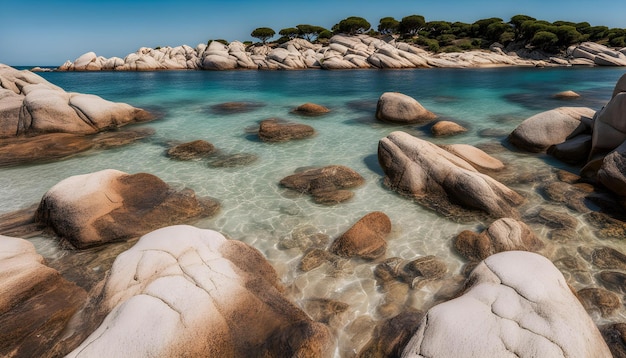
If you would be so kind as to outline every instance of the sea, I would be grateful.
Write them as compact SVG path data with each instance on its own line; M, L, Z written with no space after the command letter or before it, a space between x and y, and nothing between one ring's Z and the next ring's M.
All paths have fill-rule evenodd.
M332 300L348 304L348 309L334 315L329 324L338 337L336 356L352 356L365 344L376 324L404 310L427 310L444 292L460 285L466 261L454 251L453 240L463 230L481 231L488 222L461 222L444 217L386 188L377 158L378 141L394 131L404 131L437 144L469 144L492 149L486 151L515 169L538 175L553 173L556 168L577 173L579 168L567 166L543 154L523 153L507 144L506 136L528 117L562 106L583 106L599 110L609 101L615 83L626 71L620 68L508 68L456 69L248 71L68 72L44 72L39 75L68 91L94 94L111 101L123 102L158 113L158 120L135 126L153 128L156 134L136 143L112 149L86 152L58 162L0 168L0 215L38 203L47 190L66 177L112 168L129 173L147 172L155 175L177 188L191 188L200 196L209 196L221 201L221 210L216 216L192 223L197 227L215 230L257 248L275 268L291 300L303 308L312 300ZM339 264L327 263L306 273L299 268L305 249L284 244L289 238L303 232L316 232L326 235L330 243L366 214L382 210L393 223L385 258L375 261L352 259ZM355 196L346 202L330 206L315 203L309 196L296 193L279 185L281 179L303 168L335 164L350 167L365 178L365 184L353 190ZM440 138L432 137L429 124L401 125L380 122L375 117L377 100L384 92L401 92L414 98L441 119L454 121L469 129L465 134ZM405 289L400 296L378 285L373 273L376 265L388 258L411 260L431 255L445 262L448 270L445 278L419 287ZM177 161L165 156L169 146L198 139L209 141L224 155L236 154L251 155L257 159L240 167L214 167L207 160ZM589 247L609 246L626 251L622 243L596 238L580 214L546 201L534 181L511 187L527 198L526 210L547 206L579 219L579 231ZM280 143L267 143L259 140L256 134L260 121L270 117L313 126L317 134L311 138ZM532 228L548 246L546 256L566 252L577 257L581 242L551 242L547 228L533 223ZM60 247L49 237L29 238L49 263L72 253ZM323 105L332 110L327 115L304 117L292 112L296 107L307 102ZM589 264L591 279L579 279L577 274L564 273L571 286L577 289L598 285L592 275L594 268ZM228 102L246 102L248 110L231 113L217 110L215 106ZM567 90L576 91L582 97L574 100L554 99L554 94ZM593 318L600 324L604 318L597 315ZM617 321L626 316L621 308Z

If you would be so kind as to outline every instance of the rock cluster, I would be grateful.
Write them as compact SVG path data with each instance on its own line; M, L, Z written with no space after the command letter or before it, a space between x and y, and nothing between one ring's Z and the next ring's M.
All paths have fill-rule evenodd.
M134 123L153 119L152 115L146 111L123 103L113 103L95 95L67 92L30 71L20 71L0 63L0 142L0 165L12 165L36 161L43 161L66 157L96 147L108 147L127 143L152 134L145 131L141 132L127 130L110 132L103 136L85 137Z
M582 164L581 176L590 180L595 181L617 194L622 196L626 195L626 88L626 75L623 75L616 84L611 98L605 106L597 112L589 108L579 107L563 107L537 114L523 121L508 137L509 142L521 149L533 152L547 152L558 159L571 164Z
M281 186L303 193L310 194L316 202L328 205L336 204L350 199L355 193L346 189L357 187L364 183L364 178L359 174L353 170L347 167L338 165L331 165L326 167L316 168L311 168L299 171L292 175L283 178L280 182Z
M431 143L397 130L379 141L378 154L379 162L385 174L384 182L391 189L415 199L445 215L457 219L461 216L458 209L482 212L493 217L520 217L516 207L524 201L522 196L489 176L480 172L467 160ZM482 156L474 156L480 163L480 158L490 158L484 152Z
M327 45L313 44L303 39L294 39L277 46L261 45L260 44L247 46L236 40L227 45L214 40L208 44L199 44L195 48L185 45L174 47L163 47L155 49L144 47L124 58L114 57L108 59L91 52L83 54L73 62L67 61L56 70L63 71L97 71L104 70L127 71L141 71L185 69L225 70L242 69L305 69L309 68L338 69L377 68L426 68L433 67L458 68L496 66L500 65L517 66L554 66L575 65L626 66L626 55L595 43L587 42L570 48L566 59L546 56L528 56L521 51L505 53L497 46L488 51L475 50L458 53L432 53L410 44L396 41L391 37L381 39L363 35L348 36L344 35L334 35Z

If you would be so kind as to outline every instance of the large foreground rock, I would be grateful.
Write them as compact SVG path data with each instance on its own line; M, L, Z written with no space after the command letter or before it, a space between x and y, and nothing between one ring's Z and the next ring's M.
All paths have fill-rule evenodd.
M84 332L93 332L67 357L189 357L200 356L223 357L270 356L325 357L331 356L332 339L326 326L315 322L282 295L282 287L275 271L257 250L239 241L226 239L219 233L187 226L173 226L154 231L142 237L132 248L118 256L107 278L78 319L79 325L73 333L79 336Z
M58 271L46 266L43 257L36 253L34 245L23 239L0 235L0 357L44 357L53 356L50 352L52 346L60 340L63 335L65 327L74 313L80 309L87 297L87 292L64 279Z
M191 220L212 215L218 210L219 204L210 198L198 198L192 190L188 189L177 191L157 177L148 173L130 174L115 170L109 169L93 173L69 177L55 185L43 196L36 213L36 221L49 228L62 239L67 241L77 248L84 248L109 242L126 240L137 237L160 227L187 222Z
M380 96L377 104L376 117L380 120L404 124L428 122L437 118L435 114L425 109L418 101L411 97L401 93L393 92L387 92Z
M525 120L509 135L508 139L512 144L521 149L532 152L543 152L551 146L565 142L568 138L589 130L592 119L595 113L593 109L582 107L561 107L559 108L539 113Z
M510 251L493 255L480 263L472 272L468 281L470 285L462 296L431 308L422 321L419 329L404 350L403 357L610 357L611 353L597 328L569 287L563 276L549 260L537 254L518 251Z
M404 132L396 131L379 141L378 158L385 175L385 184L393 190L413 198L445 215L453 217L455 209L459 207L471 210L483 212L494 217L520 217L515 207L524 201L523 197L499 182L488 176L479 172L469 163L463 159L429 142L422 140Z
M149 120L153 117L147 112L124 103L111 102L95 95L66 92L61 88L50 83L37 75L27 71L20 71L0 63L0 138L8 138L23 135L31 136L46 133L60 132L78 134L93 134L107 129L116 128L131 123Z

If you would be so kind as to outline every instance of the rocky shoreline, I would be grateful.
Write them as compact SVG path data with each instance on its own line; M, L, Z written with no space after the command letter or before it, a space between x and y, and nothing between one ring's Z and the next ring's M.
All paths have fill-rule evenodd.
M275 269L261 252L249 245L214 231L191 226L198 218L214 216L220 208L219 198L199 197L191 189L176 189L150 173L129 173L108 169L67 178L50 188L35 207L0 217L0 355L9 357L176 356L295 356L328 357L339 354L336 319L351 303L317 297L293 303ZM461 273L448 277L446 264L431 254L413 259L387 256L387 240L395 225L384 212L370 212L334 239L314 230L303 230L276 241L277 245L301 250L299 269L304 272L324 267L338 274L356 261L372 264L371 276L385 296L378 309L380 320L354 320L347 329L353 333L350 356L491 356L558 357L623 356L626 352L626 322L615 322L598 327L591 314L609 317L623 305L626 254L610 247L580 247L576 258L558 247L558 241L577 236L578 219L564 212L525 207L525 196L510 188L504 172L517 176L514 169L479 148L464 144L438 145L398 129L379 140L377 157L385 187L449 219L490 223L481 231L462 230L450 243L466 264ZM566 207L596 226L599 238L626 238L626 163L626 74L617 83L604 109L561 107L526 118L508 137L507 142L522 152L545 153L579 168L579 173L559 171L556 179L515 177L540 183L548 203ZM62 134L94 140L121 127L154 118L140 109L90 96L68 93L31 73L0 65L0 140L27 146L43 137ZM324 205L342 205L366 179L348 167L333 165L303 168L275 183ZM374 115L381 123L408 124L435 122L438 118L416 100L399 92L381 93ZM260 123L256 135L267 145L275 141L305 140L315 134L313 126L269 120ZM62 271L49 266L26 239L35 232L43 232L72 250ZM207 160L217 152L212 144L200 140L171 146L166 152L172 161ZM438 282L436 297L417 309L410 304L410 291ZM601 269L596 286L590 276L587 287L576 291L562 273L588 275L587 265ZM295 111L322 116L330 110L308 102ZM535 232L529 224L539 223L548 234ZM231 102L222 107L241 111L241 106ZM462 135L463 131L453 127L447 135ZM0 153L14 152L2 143ZM98 258L96 265L80 255ZM16 158L10 165L24 164Z
M509 51L499 44L493 44L489 50L475 50L458 53L433 53L411 44L397 41L391 36L381 39L363 35L348 36L344 35L334 35L327 45L314 44L302 39L294 39L279 45L245 45L241 42L234 41L227 45L214 40L208 44L199 44L195 48L185 45L174 47L151 48L143 47L123 58L117 57L105 58L92 52L85 53L73 61L67 61L55 70L60 71L144 71L167 70L227 70L244 69L277 70L323 69L331 70L352 69L449 68L463 68L505 66L530 66L535 67L558 66L626 66L626 49L614 50L600 44L589 42L571 46L564 56L549 55L542 52L525 49Z

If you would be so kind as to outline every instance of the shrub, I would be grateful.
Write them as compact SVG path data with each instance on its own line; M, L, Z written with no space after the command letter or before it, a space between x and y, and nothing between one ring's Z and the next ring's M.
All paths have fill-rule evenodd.
M416 44L426 47L429 51L434 52L438 52L440 48L439 43L437 40L420 37L420 38L417 39Z

